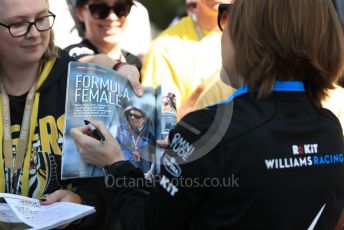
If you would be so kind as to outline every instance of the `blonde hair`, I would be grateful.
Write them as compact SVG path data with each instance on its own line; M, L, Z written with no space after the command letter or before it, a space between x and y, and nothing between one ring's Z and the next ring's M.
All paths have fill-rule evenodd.
M252 92L259 86L258 98L266 98L271 92L276 80L299 80L305 83L306 90L315 104L320 106L320 101L325 98L327 90L333 88L333 83L337 81L343 71L344 59L344 40L341 25L331 0L236 0L230 13L229 32L233 42L235 53L236 70L242 77Z
M50 37L48 47L46 51L43 55L41 59L42 61L46 61L54 57L57 57L58 55L58 48L55 44L55 38L53 30L53 28L51 28L50 33ZM48 2L48 8L49 6L49 0L46 0L47 4Z
M59 53L59 49L58 48L55 44L54 39L54 33L52 29L50 31L50 38L47 50L46 51L43 55L41 60L44 61L46 61L54 57L57 57Z

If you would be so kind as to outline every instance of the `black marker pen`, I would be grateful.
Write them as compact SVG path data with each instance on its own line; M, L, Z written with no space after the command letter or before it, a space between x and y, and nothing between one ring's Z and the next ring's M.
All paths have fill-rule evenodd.
M104 136L92 123L87 120L84 120L85 125L87 125L92 132L95 138L101 142L105 141L105 137Z

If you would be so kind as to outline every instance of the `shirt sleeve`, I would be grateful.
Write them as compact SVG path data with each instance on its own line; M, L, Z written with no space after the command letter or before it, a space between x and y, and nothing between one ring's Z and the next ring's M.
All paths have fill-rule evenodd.
M112 188L112 192L116 205L119 209L121 215L120 219L121 224L124 229L187 229L192 225L196 225L200 223L194 218L194 214L198 212L200 202L205 190L196 185L200 185L201 181L197 181L197 171L193 170L198 167L200 160L195 160L191 162L183 161L195 151L193 144L202 136L202 130L198 133L194 133L195 130L190 131L189 126L178 125L170 134L170 146L163 156L161 162L161 172L155 177L155 181L146 187L130 186L130 180L132 180L138 183L143 179L142 173L126 161L123 162L118 165L114 164L110 170L116 179L125 178L129 179L127 182ZM200 124L197 120L198 115L194 114L183 119L183 122L187 122L191 126ZM198 127L202 129L205 127Z
M113 226L115 222L118 217L114 213L114 207L112 203L112 198L111 194L105 185L103 178L92 178L94 179L82 180L73 183L73 192L77 193L81 197L83 204L88 205L95 207L96 211L95 213L84 218L80 223L75 225L71 225L72 229L108 229L108 226Z

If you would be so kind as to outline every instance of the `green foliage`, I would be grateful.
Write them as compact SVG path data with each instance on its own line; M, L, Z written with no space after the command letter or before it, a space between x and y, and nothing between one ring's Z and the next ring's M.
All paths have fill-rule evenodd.
M161 30L165 29L176 15L183 9L185 2L185 0L138 0L148 9L150 16L150 20Z

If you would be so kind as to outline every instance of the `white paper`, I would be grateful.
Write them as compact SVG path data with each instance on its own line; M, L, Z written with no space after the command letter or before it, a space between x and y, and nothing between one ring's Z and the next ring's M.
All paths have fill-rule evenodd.
M9 206L7 203L0 203L0 222L13 223L21 223L22 221L20 220Z
M49 229L57 227L74 221L95 212L95 208L91 206L77 204L73 203L65 202L57 202L50 205L41 205L37 199L30 198L17 195L10 194L4 193L0 193L0 197L3 197L6 201L8 205L13 211L14 213L21 221L30 226L34 229Z

